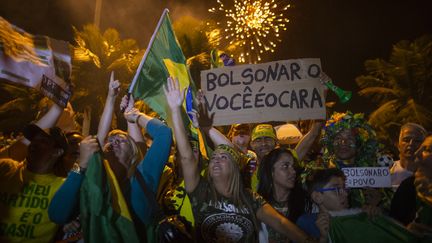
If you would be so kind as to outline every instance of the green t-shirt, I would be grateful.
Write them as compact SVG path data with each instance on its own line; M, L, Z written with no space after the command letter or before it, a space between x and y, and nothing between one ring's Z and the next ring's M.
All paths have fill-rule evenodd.
M200 182L194 191L189 195L195 219L197 239L197 242L204 242L208 243L217 242L256 242L257 238L251 213L256 214L257 210L263 206L266 202L261 196L248 190L245 190L246 198L252 209L250 211L247 206L236 206L231 199L218 194L216 202L213 199L211 189L209 183L206 178L200 176Z

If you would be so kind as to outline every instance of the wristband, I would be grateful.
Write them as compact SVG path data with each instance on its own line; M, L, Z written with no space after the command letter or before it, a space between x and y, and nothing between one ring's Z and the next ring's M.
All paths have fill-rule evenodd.
M83 168L77 165L75 165L71 168L71 172L72 172L83 175L85 173L86 169L87 168Z
M139 125L139 124L138 121L139 123L139 118L143 115L139 114L136 118L134 123L138 124Z

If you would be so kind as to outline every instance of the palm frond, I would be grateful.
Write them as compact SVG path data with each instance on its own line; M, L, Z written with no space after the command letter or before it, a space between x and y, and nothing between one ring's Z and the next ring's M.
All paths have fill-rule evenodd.
M395 116L397 110L399 106L399 104L398 106L399 101L395 99L387 102L382 105L374 111L369 115L369 122L375 127L380 127L392 121Z
M367 87L369 88L365 88L359 91L359 95L369 96L370 95L377 95L375 94L382 95L391 95L396 97L400 95L400 94L401 93L396 90L390 88L380 87Z
M357 93L361 96L364 96L369 97L375 102L379 104L380 104L384 103L390 99L398 99L403 100L404 96L403 97L403 92L389 88L381 87L369 87L361 90Z
M199 54L191 57L186 60L186 62L188 66L192 65L192 63L197 62L198 62L203 65L207 66L210 65L210 56L207 52L203 52Z
M378 106L369 117L369 121L378 129L379 137L385 137L394 129L391 124L402 124L406 122L416 122L423 125L429 129L432 129L432 39L432 35L428 35L417 38L415 41L401 41L393 45L389 60L377 59L373 59L365 61L366 74L356 78L356 81L360 88L359 95L369 97L378 102Z
M3 114L13 110L18 110L23 113L27 111L28 108L29 110L29 106L30 100L25 97L18 97L20 98L16 98L5 103L0 106L0 114Z
M399 116L406 119L405 122L415 122L423 125L426 127L431 127L432 125L432 112L428 109L425 107L421 105L416 103L414 99L410 99L404 107L398 112L398 116Z
M386 81L371 75L362 75L358 77L355 79L356 82L360 88L374 87L376 86L387 87L390 85Z

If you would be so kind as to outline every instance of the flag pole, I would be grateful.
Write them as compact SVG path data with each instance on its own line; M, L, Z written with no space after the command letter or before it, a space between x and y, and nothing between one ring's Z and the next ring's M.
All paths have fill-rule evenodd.
M140 70L141 70L144 63L147 57L156 36L164 18L169 12L170 11L166 8L165 8L154 32L151 38L147 48L143 57L135 74L131 84L128 91L128 94L131 94L134 87L137 81L139 74Z

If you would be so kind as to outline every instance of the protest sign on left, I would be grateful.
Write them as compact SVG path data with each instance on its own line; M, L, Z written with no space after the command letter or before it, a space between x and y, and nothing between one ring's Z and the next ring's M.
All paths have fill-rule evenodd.
M0 17L0 80L31 87L36 89L62 107L65 107L71 95L70 85L71 67L71 60L68 42L56 40L45 36L37 36L29 34L6 21L6 20Z

